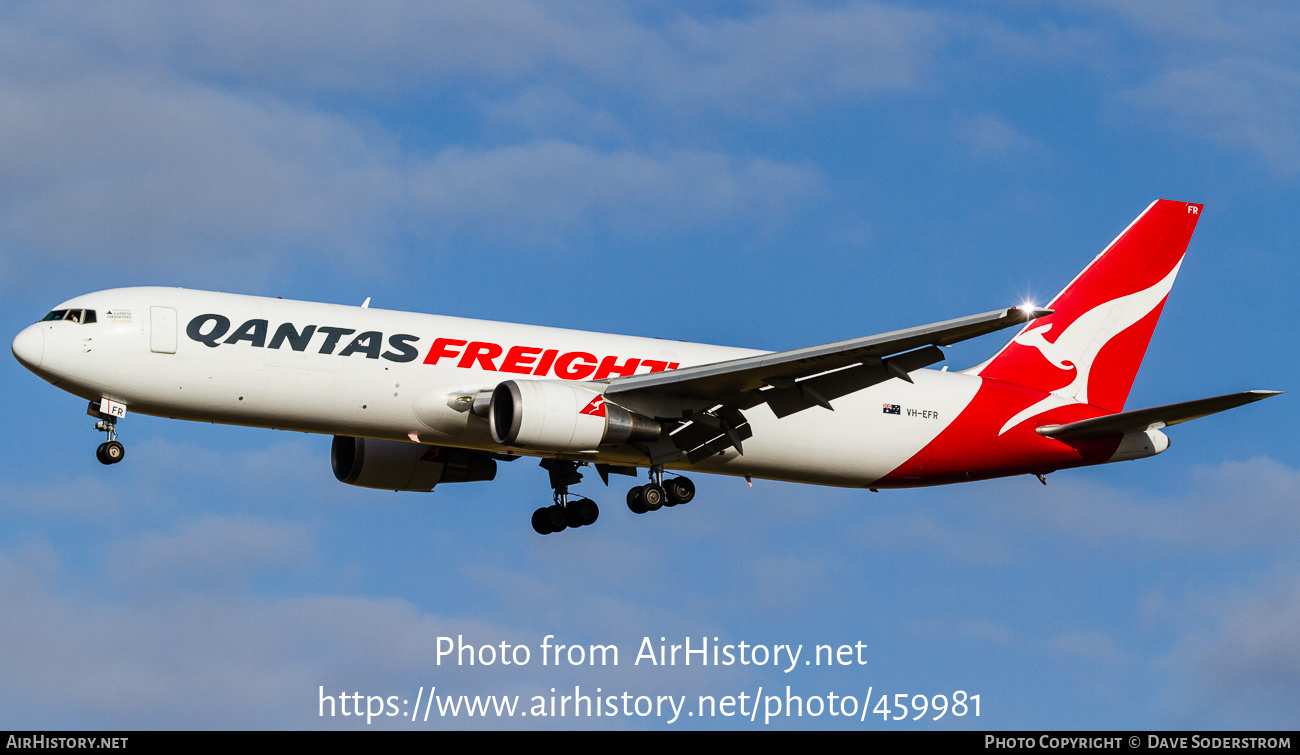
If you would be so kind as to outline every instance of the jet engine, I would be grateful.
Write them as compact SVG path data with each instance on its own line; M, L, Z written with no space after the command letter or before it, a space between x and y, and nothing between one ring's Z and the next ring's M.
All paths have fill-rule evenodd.
M1149 429L1142 431L1133 431L1125 434L1109 461L1124 461L1150 457L1164 452L1170 445L1170 439L1158 429Z
M493 391L489 412L489 422L493 440L503 445L558 452L595 450L602 445L618 445L630 442L655 442L663 429L658 422L607 402L600 393L589 388L554 380L516 381L501 382Z
M339 481L355 486L398 491L430 491L439 483L490 481L495 477L496 463L492 458L460 449L429 446L413 443L335 436L332 443L331 462L334 474Z

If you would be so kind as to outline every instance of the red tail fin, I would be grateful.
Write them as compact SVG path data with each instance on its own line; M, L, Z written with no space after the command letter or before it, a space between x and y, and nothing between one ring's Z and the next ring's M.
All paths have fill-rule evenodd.
M1047 306L1055 312L1030 323L989 362L971 370L976 374L1020 384L1114 411L1122 410L1200 214L1203 205L1160 200L1153 203Z

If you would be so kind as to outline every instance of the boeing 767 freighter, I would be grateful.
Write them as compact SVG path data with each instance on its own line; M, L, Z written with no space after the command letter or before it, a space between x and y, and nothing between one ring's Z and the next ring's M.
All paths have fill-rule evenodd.
M332 471L344 483L387 490L430 491L439 483L492 480L499 460L538 456L549 474L555 503L535 510L531 525L542 535L593 523L600 512L593 500L569 495L580 465L592 464L602 478L647 469L649 482L630 488L626 505L637 514L686 503L695 497L689 471L873 489L934 485L1024 474L1043 477L1059 469L1153 456L1169 447L1162 428L1275 395L1276 391L1252 391L1125 412L1124 404L1201 212L1201 205L1161 200L1153 203L1044 308L1018 306L878 335L777 353L655 339L174 288L123 288L75 296L17 335L11 349L21 364L62 389L91 402L88 410L108 437L96 453L105 465L123 460L117 423L130 411L167 417L333 435ZM961 372L925 369L945 358L941 347L1015 325L1024 327L988 361Z

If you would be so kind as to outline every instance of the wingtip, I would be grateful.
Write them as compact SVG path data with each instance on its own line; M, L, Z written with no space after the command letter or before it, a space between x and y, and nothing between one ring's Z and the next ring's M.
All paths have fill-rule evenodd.
M1031 305L1022 305L1010 308L1007 314L1018 313L1027 321L1053 314L1055 310Z

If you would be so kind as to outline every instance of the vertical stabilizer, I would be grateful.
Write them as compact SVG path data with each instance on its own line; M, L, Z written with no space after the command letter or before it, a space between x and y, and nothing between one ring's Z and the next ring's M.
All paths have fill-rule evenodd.
M981 376L1012 382L1113 411L1122 410L1198 219L1203 205L1157 199L1047 306L1055 312L1027 324L993 359L970 371Z

